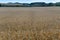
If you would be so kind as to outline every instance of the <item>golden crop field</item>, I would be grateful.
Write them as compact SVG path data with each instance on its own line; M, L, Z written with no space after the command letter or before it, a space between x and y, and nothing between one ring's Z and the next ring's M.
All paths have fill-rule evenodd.
M1 7L0 10L0 40L60 40L60 8L58 7Z

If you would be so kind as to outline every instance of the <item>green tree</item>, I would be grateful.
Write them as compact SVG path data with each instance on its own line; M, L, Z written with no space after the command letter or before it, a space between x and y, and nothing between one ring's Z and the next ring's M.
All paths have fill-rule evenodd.
M52 3L48 3L47 6L54 6L54 4Z
M57 6L60 6L60 2L58 2L54 4Z
M0 6L1 8L1 3Z

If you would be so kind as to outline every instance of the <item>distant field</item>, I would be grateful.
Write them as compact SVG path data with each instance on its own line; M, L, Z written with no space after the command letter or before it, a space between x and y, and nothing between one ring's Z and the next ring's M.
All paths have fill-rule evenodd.
M32 8L26 7L16 7L18 8L14 7L15 8L11 7L1 7L0 10L0 40L60 40L60 8L58 7L39 7L41 8L37 7L30 7Z

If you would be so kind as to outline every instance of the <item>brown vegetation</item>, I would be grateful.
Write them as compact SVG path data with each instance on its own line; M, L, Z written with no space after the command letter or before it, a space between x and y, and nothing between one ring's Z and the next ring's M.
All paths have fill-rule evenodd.
M44 7L40 8L42 7L38 8L39 7L32 8L34 7L30 8L14 8L10 7L12 8L8 7L10 8L0 8L0 40L60 40L60 8L58 7L49 7L51 8L47 7L46 8Z

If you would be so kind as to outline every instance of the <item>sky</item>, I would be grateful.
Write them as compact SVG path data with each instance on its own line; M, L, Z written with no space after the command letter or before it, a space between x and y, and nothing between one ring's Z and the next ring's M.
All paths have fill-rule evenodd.
M37 2L48 2L46 3L53 2L60 2L60 0L0 0L0 3L4 3L5 1L5 3L10 2L15 2L26 3Z

